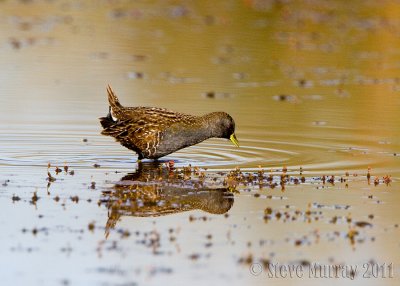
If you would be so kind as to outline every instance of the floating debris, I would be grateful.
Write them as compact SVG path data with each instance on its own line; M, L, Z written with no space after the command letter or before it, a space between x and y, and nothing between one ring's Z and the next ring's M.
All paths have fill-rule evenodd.
M383 178L384 183L387 185L389 185L390 184L392 180L390 175L385 175Z
M34 192L30 202L31 204L36 205L36 202L40 199L37 195L37 192Z
M123 232L122 230L121 237L122 238L126 238L130 236L131 235L129 231L128 230L124 230Z
M21 198L20 197L15 195L14 193L12 197L13 198L11 198L13 202L13 203L21 200Z
M312 124L312 125L317 126L324 126L328 123L326 121L318 120L317 121L313 121Z
M58 167L56 167L55 170L56 175L57 175L61 172L63 172L61 171L63 170Z
M210 92L206 92L205 95L205 97L210 98L215 98L215 92L211 91Z
M218 99L229 98L233 96L229 93L223 92L218 92L210 91L202 94L203 97L210 99Z
M92 181L94 182L91 182L90 187L90 189L94 189L92 190L96 189L96 182Z
M374 179L374 185L376 186L380 183L379 179L380 178L376 176Z
M194 261L199 259L200 258L200 254L195 253L190 255L189 254L189 259L191 260L195 260Z
M350 229L347 234L348 239L349 238L351 245L354 245L355 244L355 240L356 236L360 233L356 230L352 229Z
M297 86L304 88L310 88L314 86L313 81L304 79L299 79L296 83Z
M294 246L299 246L303 244L303 241L301 239L297 239L298 240L295 240L294 244L296 245Z
M50 182L55 182L56 180L56 178L51 175L49 171L48 174L47 180Z
M369 226L367 227L372 227L372 224L368 222L362 221L358 221L353 224L358 227L363 228Z
M284 102L290 102L295 103L299 102L299 100L297 96L293 95L284 94L280 94L272 97L274 100Z
M253 263L254 259L252 254L247 254L249 255L244 256L240 258L239 257L238 263L240 264L251 265Z
M127 75L128 79L143 79L144 77L144 73L140 72L131 71L130 73L129 71Z
M93 232L95 228L95 224L96 223L92 222L88 224L88 230L92 232Z

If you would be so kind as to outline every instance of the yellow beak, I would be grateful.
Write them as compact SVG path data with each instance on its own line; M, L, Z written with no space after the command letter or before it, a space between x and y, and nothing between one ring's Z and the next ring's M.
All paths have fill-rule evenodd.
M239 147L239 143L234 133L230 136L230 139L235 146Z

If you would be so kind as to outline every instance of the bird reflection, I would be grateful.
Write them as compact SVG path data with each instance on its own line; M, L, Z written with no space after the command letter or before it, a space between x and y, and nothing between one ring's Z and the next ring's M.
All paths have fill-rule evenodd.
M111 190L103 191L101 203L106 205L108 209L108 220L106 226L106 236L108 236L109 231L114 228L122 216L153 217L168 215L193 210L201 210L213 214L224 214L232 207L234 200L233 194L226 188L212 188L205 186L204 181L193 175L192 169L186 169L178 171L159 162L147 162L145 163L139 163L138 169L133 173L129 173L123 177L115 184Z

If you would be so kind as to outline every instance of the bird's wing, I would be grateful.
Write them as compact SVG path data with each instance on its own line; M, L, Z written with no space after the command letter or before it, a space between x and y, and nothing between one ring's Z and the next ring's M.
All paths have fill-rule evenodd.
M191 125L196 124L196 118L195 116L174 112L163 108L143 107L135 107L133 108L124 108L124 119L116 121L111 128L104 129L102 134L113 136L125 146L131 149L133 148L136 152L140 152L147 156L151 156L155 153L160 142L164 131L176 123L187 125Z
M125 116L138 121L142 120L146 122L152 123L153 122L160 125L167 127L172 125L178 122L190 125L195 123L197 116L190 115L177 112L169 110L164 108L150 107L125 107L124 110Z

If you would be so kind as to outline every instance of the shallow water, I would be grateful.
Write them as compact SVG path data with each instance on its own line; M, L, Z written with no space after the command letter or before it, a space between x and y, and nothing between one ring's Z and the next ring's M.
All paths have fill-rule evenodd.
M352 283L348 278L299 278L269 277L266 271L253 275L250 270L268 266L267 262L303 266L314 263L357 265L356 284L398 284L399 239L400 117L400 58L399 21L400 5L390 1L354 1L350 3L309 1L302 3L264 1L210 2L189 3L176 1L156 3L115 1L80 2L44 1L0 1L0 184L1 223L4 229L0 235L1 272L5 285L122 285L174 283L255 285L303 283ZM146 164L139 168L134 154L100 133L99 117L108 111L105 88L110 83L124 105L158 106L193 114L224 110L235 119L240 149L221 139L211 139L163 158L161 165ZM394 278L362 278L364 263L395 264ZM174 170L164 166L170 159L175 162ZM292 176L282 186L281 174ZM49 183L48 170L56 180ZM367 181L368 166L372 177ZM56 175L56 165L63 170ZM192 171L184 170L190 163Z

